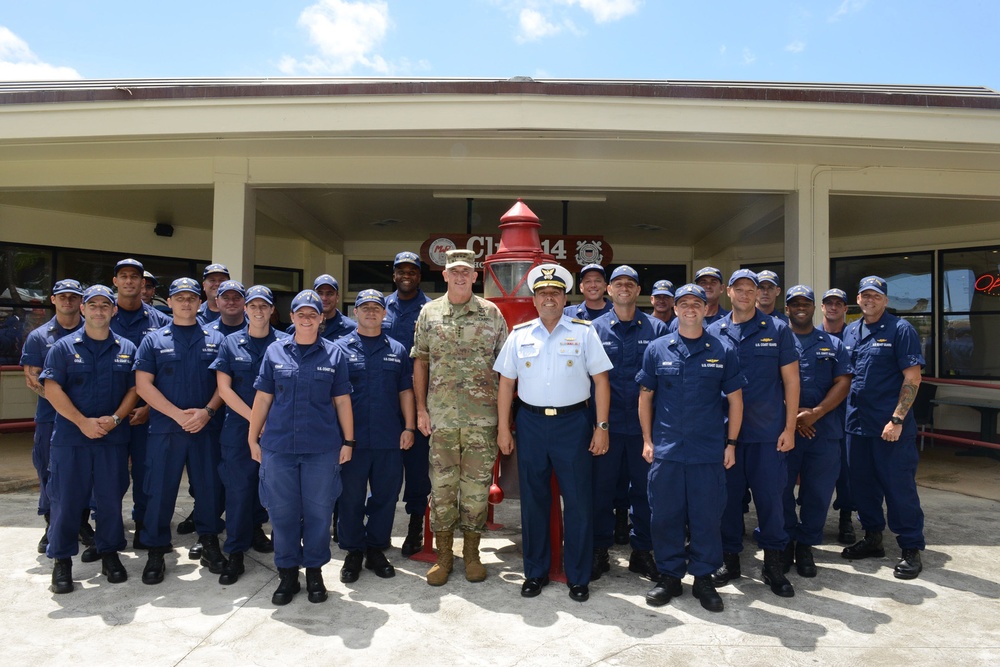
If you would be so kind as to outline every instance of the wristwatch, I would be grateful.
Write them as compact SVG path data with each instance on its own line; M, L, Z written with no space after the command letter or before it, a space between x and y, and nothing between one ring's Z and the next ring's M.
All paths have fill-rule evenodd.
M356 441L354 440L349 440L345 439L342 443L342 446L350 448L354 448Z
M728 446L736 446L738 441L736 439L728 438L725 441L725 445Z
M902 425L904 421L904 418L900 418L894 415L892 415L890 420L892 424L897 425Z
M607 431L609 430L609 423L606 421L602 421L597 424L598 428L602 430Z
M116 427L120 425L122 421L117 415L118 414L113 414L112 413L111 418Z
M204 408L209 415L210 418L213 418L216 414L216 410L211 408L207 406Z

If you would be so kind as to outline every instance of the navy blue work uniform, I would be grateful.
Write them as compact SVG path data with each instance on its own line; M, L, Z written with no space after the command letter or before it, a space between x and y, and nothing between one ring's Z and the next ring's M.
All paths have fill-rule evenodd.
M399 394L412 388L412 368L408 349L384 333L377 337L361 336L355 331L336 343L346 356L352 393L355 444L351 460L341 468L342 493L339 502L338 528L339 546L346 551L362 551L371 548L382 550L389 548L396 503L403 480L403 466L400 439L404 424Z
M550 334L539 318L516 326L506 340L492 369L506 378L518 380L518 396L521 402L515 420L518 435L517 462L520 487L524 574L526 578L541 578L549 573L551 561L549 529L552 490L551 479L554 470L563 499L564 523L564 561L567 578L571 584L585 585L590 582L593 545L592 488L592 455L588 448L593 436L593 423L586 405L590 391L588 379L613 368L591 323L563 316ZM545 415L545 408L555 408L555 414Z
M637 310L632 321L622 322L613 309L593 321L593 325L613 366L609 373L611 394L609 418L609 449L606 454L595 458L593 462L594 549L607 549L613 545L615 524L614 500L623 468L628 477L627 494L632 519L631 544L633 550L648 551L652 549L647 484L650 464L642 457L643 444L641 427L638 416L639 387L635 378L642 366L643 356L649 344L666 333L666 324Z
M269 516L259 500L259 464L252 459L248 444L249 422L238 413L227 406L225 412L224 423L219 437L221 448L220 476L225 490L225 520L227 537L224 547L226 553L246 553L250 548L255 527L267 522ZM275 340L285 339L288 335L271 327L267 336L260 338L251 337L245 328L226 337L216 359L211 365L212 369L230 376L232 389L248 406L252 406L256 392L254 385L266 349Z
M143 304L136 310L128 311L118 304L117 309L111 320L110 327L114 333L128 339L137 349L147 334L170 324L170 317L149 305ZM129 455L131 462L131 473L133 506L131 515L133 520L141 522L145 514L147 503L147 496L144 489L145 471L149 426L148 422L130 428ZM146 405L140 398L137 407Z
M566 306L563 312L567 317L588 321L592 321L605 314L613 309L613 304L609 299L605 298L603 307L598 310L593 310L587 307L585 302L579 304Z
M152 548L165 548L171 545L170 521L173 514L179 484L186 464L192 488L198 499L194 511L195 527L199 535L216 534L222 531L222 487L218 471L218 452L212 445L210 427L206 426L196 433L187 433L172 418L150 408L146 479L147 508L140 537L142 542ZM183 326L173 323L145 336L138 349L134 370L153 374L153 385L175 406L181 409L202 408L209 404L216 390L216 377L211 368L223 343L223 337L218 332L199 324Z
M49 475L50 444L57 412L46 399L38 396L34 418L35 428L33 439L32 461L39 479L38 515L50 514L50 503L47 492L47 484ZM20 361L21 366L32 366L44 369L46 357L52 346L60 339L82 327L83 323L82 319L77 327L65 330L54 317L47 322L29 333L23 346ZM77 528L79 531L82 508L77 517Z
M726 501L726 477L723 463L728 410L725 396L746 386L736 350L726 346L717 338L705 332L696 340L687 339L675 332L652 342L644 354L642 366L635 378L635 383L655 392L652 436L654 459L649 471L648 500L651 511L652 547L658 571L681 579L687 572L697 577L710 575L723 564L723 552L720 525ZM685 548L685 526L690 529L690 546Z
M841 463L840 472L835 487L836 493L833 503L834 510L852 511L856 510L851 494L846 434L846 430L840 440ZM846 409L847 403L846 399L837 407L838 419L842 425L846 422ZM838 333L825 332L822 322L817 328L830 336L842 341L844 333L843 327Z
M414 443L410 449L402 451L403 471L405 484L402 497L406 514L424 516L427 507L431 486L429 475L429 438L417 430L414 436ZM386 314L382 323L382 332L398 342L409 352L413 346L416 321L420 311L431 299L418 289L415 297L408 300L400 299L397 291L386 297Z
M330 560L331 523L334 505L341 493L339 454L343 440L333 398L351 393L346 357L333 343L322 338L307 346L301 346L290 336L273 343L267 348L254 386L257 390L274 396L261 437L260 497L269 514L273 531L275 563L278 568L320 568Z
M918 454L916 443L916 425L912 410L907 412L898 441L889 443L881 438L884 427L889 422L898 403L904 369L925 364L918 333L911 324L885 311L878 322L868 325L862 319L851 323L845 330L843 342L849 356L853 378L847 402L846 424L852 493L864 531L882 532L887 522L881 505L884 497L890 530L897 534L897 542L901 549L925 549L923 529L924 519L915 482Z
M703 327L707 329L712 324L723 319L729 315L731 312L720 306L716 314L711 316L706 315L703 322ZM676 333L678 330L678 319L675 315L667 325L668 329L667 328L668 333Z
M57 413L50 449L50 474L47 487L52 504L47 555L53 559L69 558L77 554L81 516L93 496L96 519L95 546L100 554L119 551L127 547L122 517L122 501L129 484L127 456L130 429L127 418L100 439L90 439L70 420ZM129 341L113 333L104 341L92 340L80 329L56 343L49 351L40 380L54 380L84 417L92 418L113 415L129 390L134 387L133 365L137 348Z
M331 342L335 342L353 331L357 328L357 324L354 320L343 315L338 309L334 317L325 320L321 326L320 337ZM291 324L286 331L289 335L293 335L295 331L295 325Z
M208 306L208 301L206 300L201 303L198 310L197 319L198 323L204 326L218 320L221 316L221 311L218 310L214 311L210 310Z
M786 529L789 540L808 545L822 544L823 531L832 496L840 471L840 443L844 433L840 405L813 423L816 433L811 439L796 433L796 447L786 454L786 462L788 471L783 503ZM821 403L833 385L835 378L849 374L849 359L840 341L831 335L814 328L809 334L794 334L799 352L800 388L800 408L813 408ZM802 509L797 508L795 489L796 479L800 479L798 499Z
M758 517L759 529L758 544L764 550L783 550L789 540L784 528L783 495L787 480L786 452L777 451L776 444L786 425L786 410L781 368L800 360L790 328L782 322L755 309L754 317L746 322L734 325L731 314L707 328L707 332L735 348L739 356L741 370L748 382L743 392L744 403L743 420L736 450L736 464L726 471L727 500L722 522L723 549L725 553L740 553L743 548L743 500L747 487L751 490Z

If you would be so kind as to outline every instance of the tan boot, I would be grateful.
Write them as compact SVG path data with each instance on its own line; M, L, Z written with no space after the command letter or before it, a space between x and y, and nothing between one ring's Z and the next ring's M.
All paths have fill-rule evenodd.
M428 572L426 576L427 583L433 586L440 586L446 584L453 567L454 556L453 551L453 531L435 533L435 542L437 549L437 561Z
M487 570L480 560L479 549L481 535L478 533L465 531L463 537L463 556L465 565L466 579L471 582L479 582L484 581L487 577Z

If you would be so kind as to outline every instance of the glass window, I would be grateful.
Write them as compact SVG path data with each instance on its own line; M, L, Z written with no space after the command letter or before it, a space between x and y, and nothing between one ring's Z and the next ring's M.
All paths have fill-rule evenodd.
M1000 377L1000 346L995 345L994 326L1000 326L1000 246L982 248L941 251L942 299L941 375L945 376L983 379Z
M255 266L253 284L267 285L274 293L283 292L296 294L302 290L303 270L275 267L267 267Z
M348 260L348 292L355 293L365 289L377 289L387 295L395 291L395 287L392 281L393 265L392 260ZM421 275L421 289L429 295L446 293L447 286L442 276L442 272L437 270L429 270L424 265ZM483 271L479 269L477 280L473 287L474 294L482 295L483 285Z
M50 305L48 298L55 281L53 267L53 252L47 248L17 245L0 244L0 305L13 306L24 306L41 304L44 308Z

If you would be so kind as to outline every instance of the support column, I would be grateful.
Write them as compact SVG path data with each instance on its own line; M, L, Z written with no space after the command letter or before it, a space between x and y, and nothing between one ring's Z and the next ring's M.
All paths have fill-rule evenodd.
M797 190L785 196L785 210L784 223L785 289L796 284L807 284L820 294L829 288L830 275L829 212L830 173L826 167L798 166L796 179Z
M254 281L256 203L255 191L248 185L247 161L243 159L216 159L215 164L215 175L211 261L223 263L229 268L231 277L249 287Z

